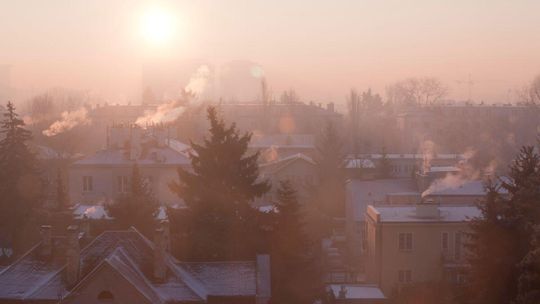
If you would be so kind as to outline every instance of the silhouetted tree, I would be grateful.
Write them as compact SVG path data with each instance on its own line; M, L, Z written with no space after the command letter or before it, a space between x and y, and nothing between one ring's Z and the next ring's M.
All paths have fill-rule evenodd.
M70 206L68 197L64 183L61 170L60 167L57 171L56 186L56 205L58 209L59 210L63 211L67 210Z
M391 162L388 157L388 155L386 151L386 147L383 147L381 151L381 157L378 164L378 174L380 178L390 178L392 174L392 166Z
M530 250L518 266L520 271L520 276L518 280L518 295L516 301L517 304L536 304L540 298L540 224L536 224L534 231L534 234L532 238Z
M314 255L307 236L304 231L301 209L297 199L297 193L290 181L281 181L277 193L277 212L275 218L272 241L271 257L272 263L272 302L279 303L313 303L314 299L321 294L322 289L321 278L316 265Z
M28 222L31 214L32 208L36 206L41 194L41 183L37 174L37 162L34 155L27 146L27 141L31 140L31 133L24 128L24 122L18 117L13 104L9 101L4 114L4 118L1 123L1 133L4 137L0 142L0 231L6 238L15 242L14 246L17 247L17 241L23 241L18 234Z
M113 203L106 205L106 210L109 216L113 217L116 224L122 229L126 229L132 226L136 228L148 236L150 236L155 225L156 221L156 217L159 210L159 205L153 194L141 176L138 165L134 163L132 170L131 178L129 182L130 186L128 193L119 196Z
M266 193L270 187L266 181L258 181L259 173L257 161L259 154L246 155L248 144L251 138L251 132L240 135L234 123L228 127L218 115L215 107L208 107L208 117L210 124L209 137L205 138L202 144L191 143L193 151L190 155L193 172L178 168L179 182L171 183L171 189L179 195L187 204L187 234L191 258L212 259L225 259L246 257L255 253L255 244L258 234L256 210L251 207L252 200ZM171 217L171 222L178 220Z
M470 261L471 267L469 299L470 303L510 303L518 298L518 281L523 283L522 289L525 295L531 290L526 285L531 274L523 274L519 264L531 271L535 268L527 268L527 254L535 255L534 250L531 246L534 233L534 227L540 223L540 157L530 145L522 148L510 168L509 178L500 180L500 186L488 185L488 193L484 203L480 205L482 216L472 221L471 243L467 245L471 251Z

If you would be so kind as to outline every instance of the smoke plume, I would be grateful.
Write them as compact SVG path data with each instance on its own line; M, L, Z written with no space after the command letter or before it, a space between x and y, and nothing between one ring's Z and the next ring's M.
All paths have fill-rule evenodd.
M61 119L56 121L50 125L48 129L43 131L42 133L47 136L54 136L64 132L70 130L79 125L86 125L92 122L87 116L88 112L86 108L82 107L77 110L73 111L65 111L61 113Z
M182 91L181 93L182 97L179 99L175 99L161 105L154 111L147 111L144 116L139 117L136 121L136 124L142 125L146 124L167 123L175 121L185 110L187 106L200 99L202 95L207 89L211 75L209 67L205 65L199 67L195 73L191 77L188 83Z

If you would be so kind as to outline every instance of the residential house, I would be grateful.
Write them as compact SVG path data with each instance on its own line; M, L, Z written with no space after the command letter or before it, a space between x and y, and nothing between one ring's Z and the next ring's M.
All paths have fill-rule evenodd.
M259 255L255 260L219 262L180 262L168 253L169 243L168 225L156 229L153 243L134 228L121 231L106 231L84 246L81 246L82 235L76 226L68 227L67 236L52 236L51 226L41 226L42 241L11 265L0 271L0 303L135 303L222 303L263 304L268 303L270 296L270 261L267 255Z
M190 160L188 155L189 147L174 140L168 138L166 129L158 126L145 129L135 125L116 125L108 129L107 148L73 163L69 169L69 193L72 204L82 203L89 204L106 203L129 191L130 179L134 164L138 165L142 176L153 193L161 204L181 205L182 201L168 188L171 182L178 179L177 171L179 167L190 169Z

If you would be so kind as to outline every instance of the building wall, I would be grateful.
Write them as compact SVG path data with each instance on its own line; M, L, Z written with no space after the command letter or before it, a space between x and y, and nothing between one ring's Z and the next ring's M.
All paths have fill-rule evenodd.
M391 294L399 285L398 275L400 270L410 270L412 282L424 282L440 279L443 274L445 261L462 263L464 259L453 261L456 247L454 243L456 234L461 233L468 230L467 223L378 223L368 216L367 225L368 280L379 285L385 294ZM412 233L412 250L408 251L399 250L399 233ZM443 251L442 246L442 238L443 232L448 233L448 251ZM463 247L461 256L463 257ZM464 235L461 240L464 241Z
M277 199L277 191L280 181L286 180L290 180L295 188L298 192L298 196L301 201L309 199L308 185L312 184L316 184L316 169L315 165L301 159L298 159L275 171L276 167L275 166L261 167L261 174L262 178L266 178L272 185L272 189L261 199L264 201L273 201ZM276 164L277 167L284 164Z
M128 178L128 187L132 172L132 166L101 166L73 165L69 171L69 189L70 201L73 203L95 203L114 200L121 194L118 190L118 176L124 176ZM178 180L177 170L177 166L154 166L140 165L139 167L142 178L148 178L151 189L160 203L171 204L176 204L181 202L178 196L170 190L168 185L173 181ZM83 191L83 176L91 176L93 183L93 191L87 192Z

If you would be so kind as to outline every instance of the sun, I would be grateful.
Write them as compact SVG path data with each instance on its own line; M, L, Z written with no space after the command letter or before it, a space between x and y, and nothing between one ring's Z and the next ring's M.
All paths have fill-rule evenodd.
M140 30L142 35L147 42L156 45L162 45L170 41L174 36L176 28L176 22L175 18L171 12L159 7L154 7L146 10L143 13L140 20Z

